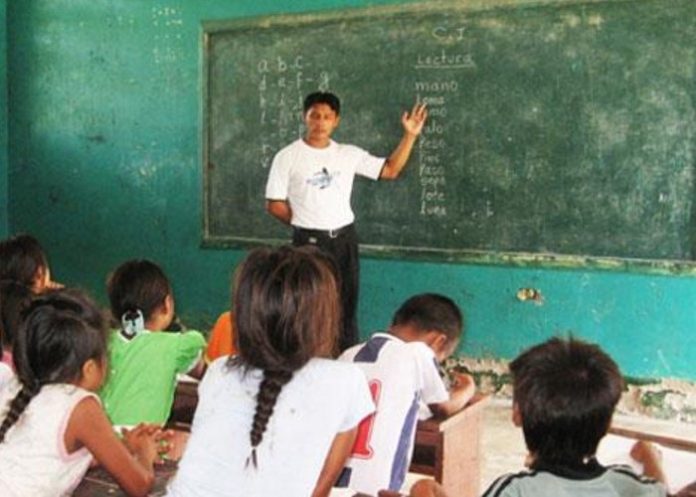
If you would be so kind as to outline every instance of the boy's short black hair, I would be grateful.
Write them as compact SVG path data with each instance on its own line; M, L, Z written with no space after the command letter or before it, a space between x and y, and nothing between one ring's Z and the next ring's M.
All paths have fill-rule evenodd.
M443 295L431 293L426 293L413 296L403 303L393 316L392 326L410 325L419 330L436 330L445 334L449 342L457 340L461 337L463 324L463 316L458 306L449 298Z
M577 466L595 455L598 444L609 428L614 410L620 398L624 383L617 365L599 346L571 338L565 339L554 337L525 351L509 364L513 380L513 397L519 411L527 448L535 458L534 467L541 464L548 465Z
M306 96L303 106L303 114L305 114L316 104L326 104L335 112L337 116L340 115L340 100L335 94L328 92L317 91L319 92L314 92Z

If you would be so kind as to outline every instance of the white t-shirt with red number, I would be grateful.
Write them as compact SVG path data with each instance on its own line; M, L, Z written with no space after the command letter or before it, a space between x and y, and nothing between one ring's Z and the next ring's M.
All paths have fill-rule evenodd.
M401 489L412 456L419 405L440 403L449 399L449 393L440 375L434 352L423 342L405 342L392 334L376 333L368 341L346 350L339 359L353 363L360 367L366 375L377 411L361 423L356 444L339 483L354 490L376 496L379 490L386 489L397 491Z

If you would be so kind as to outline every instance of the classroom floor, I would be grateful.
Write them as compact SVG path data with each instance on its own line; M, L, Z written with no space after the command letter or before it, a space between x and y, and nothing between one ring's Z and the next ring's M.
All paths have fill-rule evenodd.
M484 429L482 437L483 461L481 488L482 492L500 475L507 473L521 470L527 453L521 429L514 426L511 419L511 405L509 400L502 400L492 399L486 407L484 418Z

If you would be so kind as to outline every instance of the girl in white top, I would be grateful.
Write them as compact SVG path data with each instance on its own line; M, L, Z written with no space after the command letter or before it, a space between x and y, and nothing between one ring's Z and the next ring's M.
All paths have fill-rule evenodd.
M17 375L9 387L0 392L0 494L4 497L50 497L70 495L84 475L94 458L108 470L129 495L146 495L154 481L153 464L157 456L157 444L162 434L152 426L139 426L124 435L125 445L117 438L94 392L100 387L105 372L106 332L103 318L93 303L80 293L65 290L48 293L35 299L27 310L26 318L15 339L14 358Z
M239 355L216 360L208 370L199 388L200 401L194 418L190 437L176 475L167 494L178 497L242 495L246 497L323 497L328 495L352 448L359 422L374 410L365 376L355 365L329 360L335 349L340 311L336 282L331 262L313 247L282 247L278 249L259 249L251 253L237 272L232 313L235 317Z

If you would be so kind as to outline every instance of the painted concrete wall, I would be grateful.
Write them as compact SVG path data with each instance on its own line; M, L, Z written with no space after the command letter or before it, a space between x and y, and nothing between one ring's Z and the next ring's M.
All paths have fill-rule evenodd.
M6 0L0 0L0 236L4 238L8 233L8 126L7 103L8 92L7 89L7 33Z
M13 2L8 6L10 114L10 230L34 232L47 248L57 279L90 289L104 302L103 287L107 272L128 257L150 257L160 262L173 280L180 313L188 323L209 324L229 303L229 276L243 251L200 249L202 212L201 147L201 21L325 9L362 7L399 1L325 0L230 2L207 0L159 0L151 2L53 0L49 2ZM430 263L363 258L360 321L363 333L387 326L392 311L403 299L417 292L436 291L452 295L467 313L467 336L458 353L476 356L506 358L552 334L570 332L602 344L619 361L626 375L696 379L696 278L610 272ZM536 287L543 295L543 303L521 302L514 296L520 287Z

